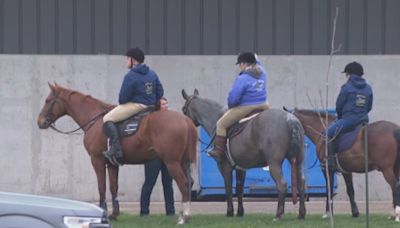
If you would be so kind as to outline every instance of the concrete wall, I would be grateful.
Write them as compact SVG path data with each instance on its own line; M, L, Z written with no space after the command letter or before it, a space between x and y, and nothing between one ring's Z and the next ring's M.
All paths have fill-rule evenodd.
M39 55L0 55L0 155L0 191L9 191L59 196L89 201L98 201L96 178L87 154L82 145L82 135L63 135L50 130L39 130L36 123L37 116L49 91L47 82L56 82L63 86L77 90L108 102L116 103L119 88L126 70L124 57L103 55L93 56L75 55L71 56ZM180 110L183 104L181 89L186 89L190 94L196 87L201 95L225 104L226 96L237 71L235 64L235 56L147 56L146 63L157 71L163 83L172 108ZM272 107L279 108L283 106L306 108L321 108L320 96L324 96L329 56L260 56L262 63L268 70L268 84L269 100ZM345 79L341 72L348 61L357 60L363 64L367 79L373 87L375 94L374 108L370 116L372 121L383 119L400 123L400 103L398 99L400 94L398 78L400 78L400 56L334 56L329 77L329 107L333 107L336 96ZM143 165L122 166L120 177L120 200L125 201L138 201L140 194L140 189L143 182ZM391 200L390 190L380 173L373 171L370 175L370 195L372 200ZM364 175L355 174L356 199L364 199ZM78 127L68 116L57 121L57 127L66 131ZM163 198L161 185L157 184L151 199L160 202ZM339 177L340 182L338 199L347 199L342 178ZM180 194L175 185L175 198L180 200Z

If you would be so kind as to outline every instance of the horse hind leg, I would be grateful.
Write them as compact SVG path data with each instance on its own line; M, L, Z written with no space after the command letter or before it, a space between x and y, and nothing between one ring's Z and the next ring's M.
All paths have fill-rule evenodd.
M284 213L285 199L287 191L287 183L283 178L281 166L277 164L270 164L270 171L271 175L275 181L277 186L278 192L278 203L276 215L274 219L274 221L279 220L282 218Z
M179 225L184 224L189 220L190 216L190 188L188 179L183 169L183 166L179 164L175 163L173 164L166 164L168 170L170 174L176 182L182 196L181 205L182 203L181 208L182 208L179 214L178 223Z
M243 192L244 184L246 173L246 171L240 170L236 170L236 192L238 200L237 216L241 216L240 217L244 216L243 197Z

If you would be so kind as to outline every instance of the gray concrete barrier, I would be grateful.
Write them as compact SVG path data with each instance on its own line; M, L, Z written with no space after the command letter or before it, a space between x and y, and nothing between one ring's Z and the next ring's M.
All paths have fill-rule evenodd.
M83 148L82 135L63 135L50 130L39 130L36 123L37 116L49 91L47 82L56 82L65 87L73 89L111 103L117 103L119 87L126 72L125 57L104 55L89 56L77 55L64 56L56 55L0 55L0 148L1 153L0 166L0 191L8 191L51 195L90 201L98 201L98 195L96 178L87 153ZM165 88L165 94L170 101L170 108L180 110L183 104L181 89L186 89L190 94L196 87L201 95L225 104L227 94L238 70L235 65L236 56L147 56L145 62L158 73ZM327 71L329 56L260 56L261 61L268 72L268 96L271 106L277 108L283 106L305 108L322 108L320 96L325 97ZM346 79L340 73L348 62L356 60L362 63L365 69L365 77L374 89L374 108L370 115L371 122L383 119L400 123L400 82L400 56L334 56L329 77L328 106L332 108L341 85ZM120 200L125 201L135 201L139 199L141 186L143 182L143 165L122 166L120 177ZM370 200L391 200L390 189L379 172L371 172L370 177ZM356 199L360 200L364 199L364 175L356 174L354 178L355 182ZM65 117L56 122L59 129L72 130L78 126L69 118ZM161 184L157 184L152 196L152 200L159 201L163 200ZM346 200L345 185L339 176L339 193L336 198ZM175 186L175 199L180 200L179 192Z

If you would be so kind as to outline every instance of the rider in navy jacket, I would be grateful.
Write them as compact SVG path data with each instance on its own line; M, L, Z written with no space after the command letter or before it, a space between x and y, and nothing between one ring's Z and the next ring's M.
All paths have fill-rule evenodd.
M138 113L142 110L151 105L155 105L163 96L164 90L156 73L143 63L145 57L143 51L138 48L131 48L126 52L127 62L127 67L130 69L124 78L119 95L119 105L106 114L103 118L103 133L110 139L111 145L108 151L104 152L104 156L114 165L119 165L121 164L120 160L123 156L119 140L118 130L114 123L122 121Z
M163 88L156 73L152 70L145 64L139 64L133 68L125 75L119 94L119 103L122 104L129 103L127 102L140 103L146 105L154 105L162 98L164 93Z
M341 90L337 98L336 103L337 120L327 128L325 133L328 138L328 164L331 169L336 169L335 154L335 139L337 135L351 131L358 125L369 121L368 114L371 111L373 103L373 93L371 87L362 76L364 73L362 66L358 62L353 62L346 65L344 72L348 79L346 83L342 85Z

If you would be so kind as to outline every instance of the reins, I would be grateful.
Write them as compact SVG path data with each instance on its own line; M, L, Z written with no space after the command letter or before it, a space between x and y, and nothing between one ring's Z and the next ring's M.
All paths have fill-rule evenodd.
M104 110L104 111L98 114L82 126L79 127L79 128L69 131L64 131L60 130L55 127L55 123L53 122L50 126L50 128L59 133L68 135L77 132L77 131L83 129L81 130L86 131L90 129L95 123L98 119L108 112L108 110Z

